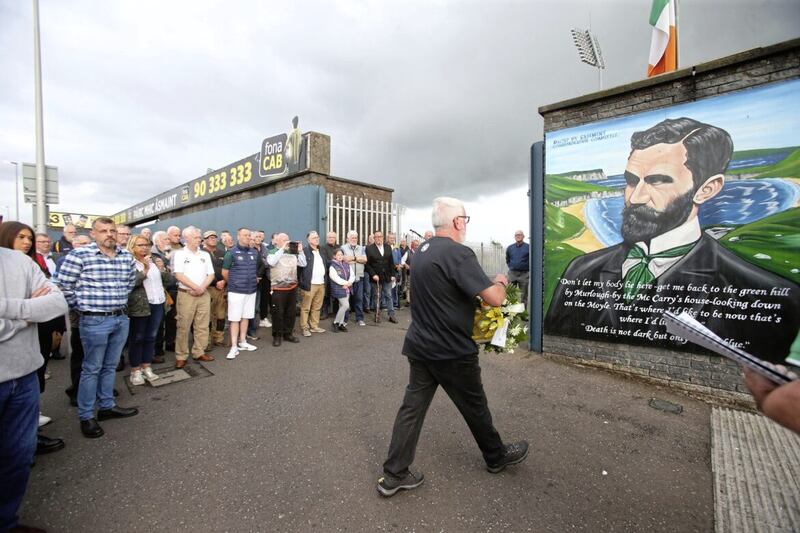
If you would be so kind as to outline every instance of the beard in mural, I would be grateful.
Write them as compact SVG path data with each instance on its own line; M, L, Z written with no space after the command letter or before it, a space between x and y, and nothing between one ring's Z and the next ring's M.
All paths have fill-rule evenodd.
M703 205L723 190L724 175L733 153L733 143L726 130L688 118L666 119L647 130L634 133L625 172L624 207L622 213L622 243L578 257L570 263L558 283L544 322L544 333L680 348L683 341L669 338L661 324L663 310L688 311L724 338L734 339L745 349L768 360L777 361L784 357L800 325L800 287L781 277L746 262L724 248L700 227L698 214ZM753 304L777 304L777 312L766 319Z

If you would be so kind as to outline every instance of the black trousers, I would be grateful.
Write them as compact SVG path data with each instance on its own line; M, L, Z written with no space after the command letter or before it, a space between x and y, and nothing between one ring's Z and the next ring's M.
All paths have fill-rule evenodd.
M416 448L426 413L438 387L442 386L465 420L487 463L496 463L501 457L504 450L503 442L494 426L481 380L481 372L477 354L460 359L447 361L429 362L409 359L410 369L409 381L402 404L395 420L388 456L383 466L384 474L397 478L403 478L408 472L408 468L413 462Z
M271 295L272 329L272 333L273 337L284 337L292 335L294 329L296 316L297 288L287 291L273 291Z
M84 355L83 347L80 336L80 331L78 327L71 327L70 344L71 348L70 365L71 387L67 389L69 395L72 396L77 397L78 387L79 387L80 377Z
M259 313L261 319L268 318L271 310L271 284L270 279L265 277L259 283L258 290L261 290L260 308Z

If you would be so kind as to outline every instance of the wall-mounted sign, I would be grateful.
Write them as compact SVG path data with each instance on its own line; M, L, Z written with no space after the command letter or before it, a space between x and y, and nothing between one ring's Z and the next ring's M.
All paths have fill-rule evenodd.
M73 224L77 229L90 228L95 219L107 215L94 215L75 213L59 212L49 211L48 226L55 228L62 228L69 224Z
M204 175L131 207L113 216L114 220L119 223L134 223L153 218L163 213L212 200L238 192L260 186L279 178L300 172L308 168L307 153L308 136L301 133L297 126L297 116L293 121L293 127L289 132L266 138L262 141L259 153L254 154L221 168L210 171Z

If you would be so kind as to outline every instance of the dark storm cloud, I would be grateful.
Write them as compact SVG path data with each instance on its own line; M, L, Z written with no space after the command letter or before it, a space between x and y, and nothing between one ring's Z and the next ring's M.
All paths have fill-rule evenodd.
M47 162L61 167L62 205L98 212L92 205L124 207L257 151L262 137L287 130L292 115L300 115L300 129L324 132L332 136L332 171L335 175L396 188L395 200L410 206L427 206L434 195L446 194L470 199L522 185L527 181L529 146L543 135L537 107L597 90L597 72L577 60L568 29L591 25L602 45L608 67L604 75L605 87L634 81L644 76L650 39L649 1L465 2L306 2L290 5L268 2L106 2L41 0ZM686 65L798 36L800 13L793 0L752 2L719 0L698 6L681 3L681 63ZM8 2L0 5L0 59L6 79L0 86L0 159L34 160L32 69L29 2ZM13 169L0 172L6 180Z

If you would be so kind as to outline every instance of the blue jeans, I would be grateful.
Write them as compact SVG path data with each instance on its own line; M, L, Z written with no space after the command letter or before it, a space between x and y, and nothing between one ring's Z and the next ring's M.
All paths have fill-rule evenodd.
M122 349L126 342L129 328L129 319L126 315L104 316L85 315L80 317L80 334L84 352L78 395L78 412L80 420L86 420L94 418L95 401L99 404L99 409L109 409L115 406L113 394L116 368L119 361Z
M361 281L363 289L363 309L375 309L375 300L374 296L375 290L375 283L371 280L366 272L365 272L364 276Z
M253 337L257 336L257 332L259 327L260 316L260 312L261 292L257 290L256 295L255 308L254 317L248 321L248 326L246 334Z
M392 292L391 281L384 282L380 282L381 294L381 310L388 310L389 316L394 316L395 312L394 301L393 302Z
M128 351L129 361L132 368L140 367L142 363L148 364L152 363L155 350L155 343L157 332L163 318L164 312L164 304L149 304L150 312L150 316L138 317L130 317L130 341Z
M17 525L17 512L22 502L29 478L30 470L36 448L40 392L36 371L25 376L0 383L0 531L5 531Z
M358 321L364 321L363 294L363 285L362 280L359 280L353 284L351 288L350 299L350 307L346 313L345 312L344 322L348 322L351 309L355 311L356 319Z

